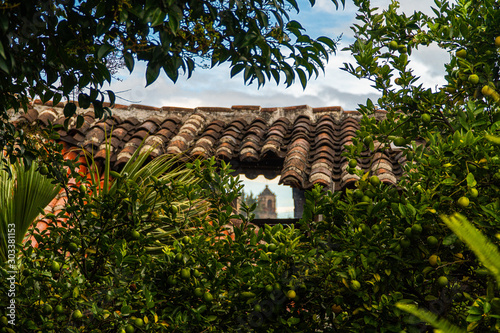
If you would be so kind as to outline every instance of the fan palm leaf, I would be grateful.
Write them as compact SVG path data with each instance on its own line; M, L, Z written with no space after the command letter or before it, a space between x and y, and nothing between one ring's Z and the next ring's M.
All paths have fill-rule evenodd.
M51 179L40 174L37 170L37 164L33 163L30 168L26 168L23 163L17 162L11 165L10 162L0 162L0 256L0 260L6 261L9 236L7 232L13 225L15 230L15 244L21 244L22 243L28 230L36 218L57 194L61 188L52 183ZM9 165L5 165L13 171L11 176L4 168L4 163L9 163Z

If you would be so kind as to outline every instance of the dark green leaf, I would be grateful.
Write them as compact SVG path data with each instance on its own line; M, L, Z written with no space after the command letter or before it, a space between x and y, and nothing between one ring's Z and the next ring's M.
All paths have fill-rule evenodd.
M105 91L108 93L108 97L110 102L110 106L114 106L116 98L116 97L113 91L109 90Z
M131 53L126 53L123 55L125 64L130 73L132 73L134 66L134 58Z
M82 115L78 115L77 118L76 124L76 128L81 128L82 124L83 126L84 121L84 117Z
M245 65L243 64L237 64L232 67L230 75L233 77L242 71L245 67Z
M114 50L114 47L108 44L104 44L99 47L97 54L97 58L100 59L105 58L108 54Z
M71 102L68 102L65 106L63 111L66 118L68 118L74 115L76 111L77 108L75 104Z
M90 107L91 102L90 98L87 94L83 93L81 93L78 95L78 99L79 107L86 109Z
M160 70L161 67L157 64L154 64L150 62L147 67L146 74L146 86L148 86L152 83L158 78Z

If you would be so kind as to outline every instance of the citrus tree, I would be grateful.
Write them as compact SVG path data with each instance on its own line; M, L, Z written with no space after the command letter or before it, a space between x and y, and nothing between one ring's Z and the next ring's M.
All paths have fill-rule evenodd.
M416 304L463 327L480 332L496 330L500 313L490 302L499 295L493 279L468 248L443 223L438 215L460 212L493 242L498 243L500 204L498 200L500 159L497 142L489 136L499 130L499 81L500 14L497 1L458 1L455 5L447 1L435 1L434 15L429 16L419 12L408 15L398 11L398 2L394 1L385 10L375 10L368 0L354 1L358 8L358 22L353 27L356 39L348 48L356 60L356 64L346 64L344 69L358 78L370 80L380 93L378 101L369 100L359 108L363 115L357 135L344 154L350 161L348 171L361 177L354 188L325 196L311 193L305 219L321 213L325 218L320 222L307 224L317 231L310 237L316 241L323 239L335 253L333 272L323 283L338 297L339 312L335 324L347 331L401 331L418 332L432 329L426 323L394 307L397 302ZM419 75L412 68L411 53L434 44L449 52L450 62L445 65L447 84L434 90L418 84ZM386 153L390 148L402 151L404 174L396 186L382 183L377 176L378 167L373 160L369 170L358 170L356 165L363 151ZM386 119L379 121L370 116L378 109L387 110Z

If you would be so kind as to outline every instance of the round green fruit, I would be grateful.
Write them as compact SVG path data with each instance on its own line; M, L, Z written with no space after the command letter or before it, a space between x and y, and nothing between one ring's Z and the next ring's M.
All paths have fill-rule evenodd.
M470 196L473 198L477 198L478 196L478 190L475 188L471 188L469 191Z
M438 240L435 236L430 236L427 238L427 242L429 246L433 247L437 246L439 241Z
M351 288L356 291L360 289L361 287L361 286L360 282L356 280L352 280L351 283Z
M78 250L78 245L76 243L72 242L71 241L68 245L68 251L71 253L76 253Z
M431 116L427 113L423 114L421 117L423 122L427 124L430 123L431 119Z
M183 260L183 254L181 253L177 253L175 257L175 260L178 262L182 262Z
M390 41L388 45L389 49L393 50L397 50L399 46L397 42L398 41Z
M268 245L268 251L271 252L275 252L277 248L278 247L274 244L272 243Z
M401 247L407 249L405 248L409 248L411 245L411 241L408 239L402 239L400 242Z
M374 175L375 176L370 177L370 183L375 187L379 186L381 182L379 178L380 177L378 177Z
M365 137L363 141L365 145L365 146L369 147L372 142L373 144L373 138L370 136L366 136L368 137Z
M128 324L125 328L125 332L128 333L133 333L135 332L135 328L130 324Z
M294 299L296 296L296 292L293 290L288 290L286 294L286 296L290 299Z
M369 196L363 195L362 199L361 200L362 202L369 203L371 202L371 198Z
M56 273L60 271L60 264L56 261L52 261L51 266L50 268L52 272Z
M272 293L274 290L273 286L269 284L270 285L266 285L265 288L266 292L268 293Z
M58 314L63 314L65 312L64 307L60 304L55 307L55 312Z
M190 269L188 268L185 268L181 269L181 277L184 279L189 279L191 276Z
M136 240L138 240L140 237L140 233L136 230L132 230L130 233L130 235L131 239Z
M459 49L461 50L456 51L456 56L459 58L465 58L467 55L467 51L464 49Z
M254 311L259 312L263 309L262 308L259 304L256 304L254 307Z
M409 238L412 237L412 231L411 227L407 227L409 228L406 228L404 232L405 236Z
M407 47L404 45L399 45L398 47L398 51L401 53L407 53Z
M394 140L394 144L397 146L405 146L406 144L406 140L404 138L398 137Z
M438 256L434 254L430 256L428 260L429 264L434 267L440 264L441 260L440 260L439 256Z
M195 269L193 272L193 275L196 277L200 277L202 274L199 270Z
M182 241L184 244L188 244L191 243L191 238L188 236L184 236L182 240Z
M411 231L412 235L413 235L417 236L421 234L422 230L422 226L419 224L415 224L411 227Z
M194 291L195 296L200 297L202 297L204 294L205 293L203 289L201 288L196 288Z
M500 48L500 36L497 36L495 39L494 43L497 48Z
M139 318L136 318L134 322L135 326L136 326L140 328L144 326L144 322L143 319Z
M448 285L449 282L446 276L440 276L437 281L437 282L440 287L444 287Z
M177 280L174 275L169 275L171 276L168 276L167 280L168 284L172 285L176 285L177 284Z
M355 189L357 190L354 190L353 194L355 198L359 199L363 199L362 198L364 194L362 193L364 192L359 189Z
M459 198L457 202L459 206L462 206L460 207L465 208L469 206L470 202L468 198L466 197L462 197L460 198Z
M474 74L470 74L472 75L469 75L468 80L471 84L476 84L479 82L479 78L478 75Z
M73 313L72 318L76 320L78 320L84 317L83 316L83 315L81 311L79 310L75 310Z
M206 291L203 295L203 299L207 302L209 302L213 301L213 297L211 293L207 292Z
M357 165L357 160L355 159L351 159L349 162L349 167L351 168L355 168Z
M40 165L39 172L42 175L47 175L49 171L47 167L48 166L43 165L41 167Z

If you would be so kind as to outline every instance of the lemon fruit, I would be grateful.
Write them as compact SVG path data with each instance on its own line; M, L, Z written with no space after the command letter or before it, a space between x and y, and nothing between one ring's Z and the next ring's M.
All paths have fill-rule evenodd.
M76 243L72 242L68 244L68 251L71 253L76 253L78 250L78 245Z
M183 268L185 269L181 269L181 277L184 279L189 279L191 276L190 269L188 268Z
M433 247L437 246L439 241L438 240L435 236L430 236L427 238L427 242L429 246Z
M448 285L449 282L446 276L440 276L437 281L437 282L440 287L444 287Z
M202 297L204 294L204 290L201 288L196 288L194 291L195 296L200 297Z
M55 273L60 271L60 264L56 261L52 261L50 269L51 269L51 271Z
M72 317L73 319L78 320L84 317L83 316L83 315L81 311L80 310L76 310L75 312L74 310Z
M293 290L288 290L286 294L286 296L290 299L294 299L296 296L296 292Z
M213 297L211 293L207 292L206 291L203 295L203 299L207 302L211 302L213 299Z
M130 324L128 324L125 329L125 332L128 333L133 333L135 332L135 328Z
M462 197L460 198L459 198L457 202L459 206L462 206L460 207L464 208L468 207L470 202L468 198L466 197Z
M132 230L130 233L130 237L134 240L138 240L140 237L140 233L136 230Z
M374 175L375 176L370 177L370 183L375 187L379 186L381 182L379 178L380 177L378 177Z
M135 326L139 327L143 327L144 326L144 322L143 319L139 318L136 318L134 322Z
M388 45L389 49L393 50L397 50L399 46L397 42L398 41L393 41L395 40L391 41Z
M421 234L422 230L422 226L419 224L415 224L411 227L411 231L412 235L413 235L417 236Z
M472 75L469 75L468 80L471 84L476 84L479 82L479 78L478 75L474 74L470 74Z
M435 255L431 255L428 260L429 264L434 267L436 266L440 263L440 259L439 256L438 256L434 254Z
M351 288L356 291L360 289L361 287L361 286L360 282L356 280L352 280L351 283Z

